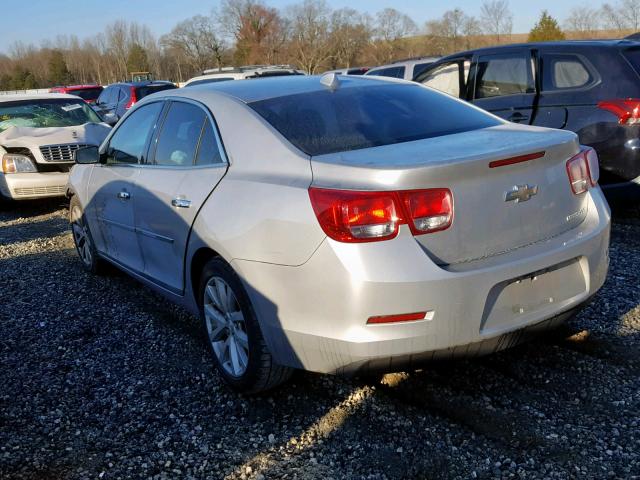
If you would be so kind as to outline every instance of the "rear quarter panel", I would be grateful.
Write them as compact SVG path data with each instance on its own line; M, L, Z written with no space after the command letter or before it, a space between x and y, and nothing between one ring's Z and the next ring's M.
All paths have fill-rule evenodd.
M199 247L208 246L214 249L228 261L238 259L294 266L306 262L324 239L324 235L316 219L309 200L308 189L312 179L310 159L294 149L260 117L249 107L235 99L218 95L214 104L208 104L217 122L230 165L226 175L204 205L194 223L192 239L188 259Z

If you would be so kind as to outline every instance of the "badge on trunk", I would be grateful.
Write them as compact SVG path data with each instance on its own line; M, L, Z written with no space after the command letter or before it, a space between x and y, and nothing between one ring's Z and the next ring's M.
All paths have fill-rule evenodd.
M538 185L533 185L526 184L522 185L516 185L512 187L509 191L505 192L505 201L508 202L513 201L517 203L524 202L529 200L538 193Z

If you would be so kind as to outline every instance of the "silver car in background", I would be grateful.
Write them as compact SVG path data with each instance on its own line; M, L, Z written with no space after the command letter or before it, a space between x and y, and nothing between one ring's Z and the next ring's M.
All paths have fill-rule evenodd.
M329 74L322 77L285 77L253 82L226 82L158 93L147 97L128 112L100 148L79 149L69 184L70 214L76 247L86 269L97 273L106 260L201 317L219 373L232 387L245 392L259 392L285 381L294 368L333 373L412 368L430 360L489 353L516 344L526 332L550 328L569 317L601 287L607 275L610 213L598 184L597 158L592 150L579 147L574 133L511 124L447 95L410 82Z

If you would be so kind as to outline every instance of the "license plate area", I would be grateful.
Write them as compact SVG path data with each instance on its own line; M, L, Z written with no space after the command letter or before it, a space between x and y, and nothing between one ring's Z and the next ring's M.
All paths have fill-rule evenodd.
M488 296L484 311L480 330L482 334L494 333L519 327L535 319L540 319L547 312L551 313L559 310L581 297L587 295L587 284L583 267L579 258L500 283L492 288Z

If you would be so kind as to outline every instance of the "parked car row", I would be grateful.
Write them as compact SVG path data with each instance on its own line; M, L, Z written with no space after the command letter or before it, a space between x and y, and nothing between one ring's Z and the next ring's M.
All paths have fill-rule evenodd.
M632 63L636 42L594 42L589 50L559 53L549 45L515 46L508 51L481 50L440 59L417 59L369 70L363 75L331 73L308 77L281 66L209 72L180 89L168 82L129 82L106 86L94 107L104 117L111 113L119 118L111 130L80 97L54 94L38 99L9 99L0 116L4 192L14 195L30 175L47 176L53 167L76 159L65 192L70 199L70 221L76 250L85 269L96 274L109 262L200 317L217 369L228 384L245 393L261 392L284 382L295 368L335 374L410 368L432 359L485 354L519 343L526 332L551 329L578 311L601 287L607 275L610 212L600 187L599 143L586 147L571 129L593 110L586 101L569 117L573 104L543 102L551 84L561 93L615 91L608 102L597 98L595 108L616 120L599 119L598 139L619 138L618 129L635 128L637 111L625 115L615 110L632 107L616 96L639 75ZM607 76L595 54L595 44L610 48L601 60L612 69L619 56L627 65L618 84L607 87ZM258 82L221 81L240 79L268 77ZM564 124L552 123L564 114Z

